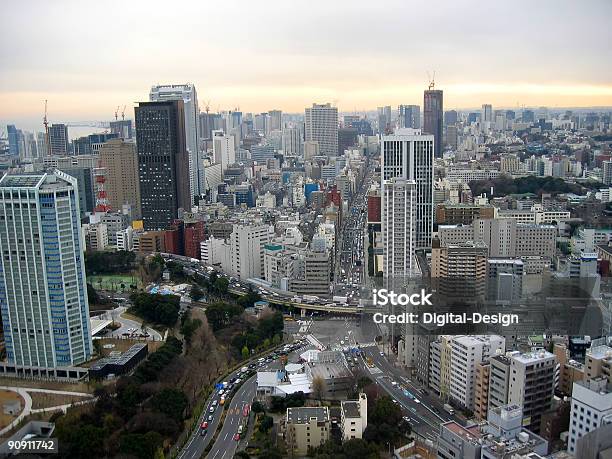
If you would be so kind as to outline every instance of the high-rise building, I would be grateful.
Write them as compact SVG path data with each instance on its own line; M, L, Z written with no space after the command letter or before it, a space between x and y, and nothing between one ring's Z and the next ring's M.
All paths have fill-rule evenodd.
M431 89L424 91L424 118L423 133L434 135L434 141L435 157L441 157L443 150L442 140L443 126L443 91Z
M319 145L319 154L331 157L336 157L338 150L338 112L337 107L333 107L328 103L323 105L319 104L313 104L311 108L305 108L305 141L317 141Z
M377 111L378 117L378 133L381 135L388 134L392 132L391 119L392 119L391 110L391 106L386 106L382 107L378 107Z
M145 230L165 230L173 220L177 218L179 209L191 209L191 195L189 189L189 164L185 141L184 115L183 113L184 105L182 100L172 100L163 102L141 102L135 109L137 148L139 167L139 177L141 200L141 209Z
M394 209L385 210L385 205L391 204L385 196L385 189L392 179L403 179L406 185L411 184L405 189L406 193L410 187L414 187L414 194L406 194L402 195L394 193L394 197L398 199L413 196L413 208L404 207L406 221L411 220L414 225L414 249L430 248L433 229L433 169L434 136L430 135L423 135L420 130L406 129L398 129L394 135L383 136L381 140L382 180L381 189L384 202L382 216L383 228L383 240L386 233L390 236L386 243L390 251L394 244L391 236L393 232L393 225L400 221L396 219L390 220L384 214ZM401 275L394 271L388 275ZM396 213L395 217L400 218Z
M5 175L0 181L0 243L2 275L0 279L0 306L8 361L17 366L39 367L48 369L77 365L88 360L92 354L92 345L80 223L77 184L74 178L56 170L55 172L31 175Z
M14 125L7 125L7 131L9 146L9 154L16 156L20 154L19 145L19 140L20 130Z
M458 118L458 114L456 110L449 110L444 113L444 125L448 127L448 126L452 126L457 124Z
M237 224L233 226L233 230L229 240L231 273L241 279L260 278L264 277L264 250L265 246L270 240L270 229L267 225L261 224L248 224Z
M481 118L481 123L485 123L489 122L490 123L494 122L493 115L493 109L491 104L484 104L482 105Z
M399 118L399 122L398 124L400 128L407 128L420 129L420 105L399 105L398 110Z
M105 190L111 209L116 210L121 210L123 205L128 204L131 208L133 217L137 219L140 218L141 212L140 208L141 204L139 176L139 167L138 156L135 143L126 141L119 139L113 139L102 145L99 151L100 167L105 168Z
M268 113L270 117L270 130L272 131L276 130L280 130L283 128L282 119L282 111L280 110L272 110L268 112Z
M215 163L221 164L222 172L223 173L227 170L228 166L235 163L235 146L234 137L230 135L226 135L222 130L216 130L212 132L213 146L213 157Z
M191 200L193 203L193 196L200 194L200 187L198 169L198 155L200 139L199 111L196 88L193 84L189 84L168 85L152 86L150 93L150 101L154 102L158 102L174 100L182 100L184 108L183 112L184 120L183 124L185 141L188 156L189 184Z
M116 120L110 122L110 127L111 133L116 134L117 137L125 140L132 139L133 135L132 122L131 120Z
M36 140L38 155L39 158L43 158L47 156L48 156L48 150L46 134L43 132L37 132L36 135Z
M282 149L285 156L303 156L303 129L299 126L292 127L287 127L282 129Z
M64 124L52 124L49 128L49 138L50 150L52 155L64 155L68 154L70 150L69 145L68 127Z

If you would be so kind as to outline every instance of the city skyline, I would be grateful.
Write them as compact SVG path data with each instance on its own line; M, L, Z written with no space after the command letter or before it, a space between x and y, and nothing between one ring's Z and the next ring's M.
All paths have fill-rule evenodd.
M240 108L243 112L261 112L277 108L289 113L301 113L314 102L335 104L341 112L372 110L381 105L422 104L423 91L428 86L428 72L436 71L436 88L445 91L445 108L475 108L486 102L498 107L536 106L569 107L612 106L611 62L605 57L612 33L604 22L612 11L610 2L593 1L590 8L577 10L568 2L557 2L553 11L546 5L529 5L530 22L524 21L526 2L519 1L514 9L489 4L485 13L475 1L423 6L390 1L382 5L359 2L310 5L286 5L279 1L262 11L244 1L216 7L212 16L203 3L183 2L180 21L169 23L157 14L162 3L134 3L103 2L92 25L81 4L67 0L60 9L39 1L25 1L8 8L6 26L1 33L8 44L0 53L4 71L0 78L0 121L17 123L31 129L41 123L44 100L48 99L50 121L111 120L117 106L127 106L126 115L133 119L133 102L146 101L151 85L192 82L198 88L201 111L209 100L211 110ZM436 21L414 21L414 17L425 17L435 11ZM32 26L26 29L19 26L22 17L27 17ZM41 43L54 52L43 52ZM165 33L157 33L163 24Z

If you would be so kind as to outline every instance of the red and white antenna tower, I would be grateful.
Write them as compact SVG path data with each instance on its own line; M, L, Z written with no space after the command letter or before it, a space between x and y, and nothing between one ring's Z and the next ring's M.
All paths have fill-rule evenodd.
M106 168L98 167L93 170L94 176L95 185L96 193L96 203L95 212L105 213L111 210L105 189L106 173Z

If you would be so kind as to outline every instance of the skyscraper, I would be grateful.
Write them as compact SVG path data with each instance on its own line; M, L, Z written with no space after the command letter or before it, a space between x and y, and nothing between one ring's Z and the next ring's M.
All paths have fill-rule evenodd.
M431 247L433 227L433 169L434 137L430 135L422 135L421 130L406 129L398 129L394 135L383 136L381 140L382 178L381 188L383 205L382 214L382 224L385 266L383 272L385 276L407 276L413 274L416 267L413 259L415 249ZM396 228L399 224L402 228Z
M189 191L189 181L188 156L186 148L184 121L184 105L182 100L172 100L163 102L141 102L135 109L136 132L142 216L145 230L162 230L167 228L172 221L178 217L178 208L190 210L192 197Z
M378 118L378 131L380 135L385 134L391 132L392 127L391 124L391 106L386 106L377 108Z
M150 93L150 101L154 102L159 101L178 100L182 100L184 104L184 133L189 165L189 183L191 200L193 203L193 196L199 194L198 154L200 138L199 121L199 112L196 88L193 84L186 84L152 86Z
M485 123L488 122L492 122L494 121L493 116L493 112L492 105L490 104L484 104L482 105L481 118L481 122Z
M127 142L121 139L113 139L103 144L99 150L100 167L105 168L105 189L111 209L115 211L120 211L125 204L130 205L133 218L140 218L141 213L140 206L141 199L140 194L139 171L138 155L136 150L136 146L134 142Z
M17 156L20 153L19 148L19 134L20 130L14 125L7 125L7 130L9 145L9 154Z
M283 126L282 125L282 111L280 110L271 110L270 112L269 110L270 120L270 130L274 131L275 130L281 130Z
M434 151L436 157L441 157L443 149L442 144L443 114L443 91L431 89L424 91L424 133L431 134L434 136Z
M215 162L221 164L221 170L223 174L230 165L235 163L235 146L234 137L230 135L226 135L222 130L216 130L212 132L213 146L213 157Z
M5 175L0 181L0 245L2 274L0 278L0 306L8 361L18 366L30 366L48 368L77 365L89 359L92 353L92 345L82 245L81 240L77 180L57 170L55 172L31 175Z
M65 124L52 124L49 128L49 138L50 150L52 155L64 155L68 154L69 150L69 142L68 129Z
M399 117L399 124L398 122L400 128L407 128L420 129L420 106L416 105L399 105L398 109Z
M333 107L328 103L323 105L317 104L313 104L311 108L305 108L305 141L317 141L319 145L319 154L331 157L336 157L338 150L338 112L337 107Z

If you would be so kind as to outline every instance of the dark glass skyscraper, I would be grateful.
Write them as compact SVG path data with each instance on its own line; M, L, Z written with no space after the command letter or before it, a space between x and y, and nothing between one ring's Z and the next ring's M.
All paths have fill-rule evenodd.
M191 198L189 192L189 161L186 146L184 123L184 105L182 100L171 100L160 102L141 102L135 109L135 119L142 214L145 230L162 230L167 228L178 215L178 209L190 209Z
M424 124L423 129L424 133L430 134L434 135L434 153L436 157L442 156L442 152L443 112L443 90L432 90L434 89L424 91Z

